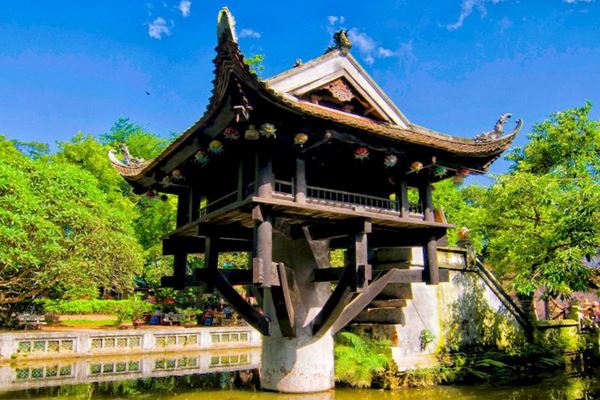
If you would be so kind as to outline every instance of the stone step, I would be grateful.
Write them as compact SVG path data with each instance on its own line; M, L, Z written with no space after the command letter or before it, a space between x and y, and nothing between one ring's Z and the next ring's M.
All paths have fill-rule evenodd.
M369 262L373 265L381 263L406 262L410 262L412 258L412 247L391 247L389 248L380 248L374 249L371 255Z
M404 312L402 308L367 308L360 313L353 321L353 323L366 323L389 324L404 324Z
M376 298L376 300L381 300L404 299L412 299L413 297L411 285L406 283L396 283L392 284L388 284Z
M405 307L407 303L405 299L397 299L379 300L375 299L377 300L374 300L369 304L367 308L369 309L374 308L398 308Z

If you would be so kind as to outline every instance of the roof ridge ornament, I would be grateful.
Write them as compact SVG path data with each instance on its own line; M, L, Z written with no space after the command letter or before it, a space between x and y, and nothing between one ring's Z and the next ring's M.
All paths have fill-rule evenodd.
M334 45L330 46L326 49L325 54L335 50L339 50L343 55L347 55L353 44L348 35L348 29L340 29L334 33L333 37Z
M109 159L115 164L119 165L123 167L141 167L145 164L145 160L142 158L134 157L131 155L127 146L125 143L121 143L118 148L123 155L123 160L119 160L116 155L115 149L110 149L108 155L109 153Z
M512 113L505 113L500 116L495 125L493 130L485 132L475 136L475 141L485 142L494 140L498 139L504 135L504 127L508 119L512 117ZM522 123L522 119L517 120L517 125L515 129L512 133L521 129Z
M227 7L223 7L218 13L217 24L217 35L219 43L226 41L231 41L237 44L237 35L235 29L235 20L233 16Z

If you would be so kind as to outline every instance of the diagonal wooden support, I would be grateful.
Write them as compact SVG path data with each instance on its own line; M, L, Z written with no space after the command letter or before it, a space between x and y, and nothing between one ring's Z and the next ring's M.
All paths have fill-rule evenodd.
M265 336L270 336L268 319L253 308L233 287L226 279L223 274L217 271L215 276L214 285L216 289L220 294L230 305L238 313L252 326Z
M393 281L397 270L393 269L385 273L369 285L365 291L361 293L355 298L344 306L343 310L340 311L336 319L331 325L331 333L334 334L355 318L389 283Z
M289 284L293 284L293 271L291 270L287 271L285 265L282 263L277 263L277 270L280 286L271 286L271 293L282 336L290 338L292 337L296 337L295 325L294 321L295 317Z
M345 267L341 277L336 287L323 307L313 321L313 335L317 337L322 335L332 326L346 306L352 299L354 293L353 288L356 288L357 274L357 267L354 265L349 265Z

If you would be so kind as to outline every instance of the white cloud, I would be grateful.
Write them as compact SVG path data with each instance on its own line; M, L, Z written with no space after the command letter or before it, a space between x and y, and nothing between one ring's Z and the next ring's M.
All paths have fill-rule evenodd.
M595 1L593 0L563 0L564 3L571 4L580 4L584 3L587 4L592 3Z
M186 17L190 15L190 13L192 2L189 0L181 0L178 7L177 7L181 13L183 17Z
M167 35L167 36L171 34L171 28L168 26L166 21L161 17L157 17L155 20L148 24L148 33L150 37L157 39L161 39L163 35Z
M356 28L352 28L348 31L348 35L354 46L359 52L367 64L372 65L377 58L388 58L398 56L399 53L379 45L374 39L364 32Z
M488 15L487 14L486 4L490 3L494 5L502 2L505 0L462 0L461 9L460 14L456 22L451 24L447 25L447 29L451 30L455 30L461 28L468 17L472 14L474 10L478 10L482 16ZM567 1L578 1L576 0L564 0Z
M257 39L261 38L261 34L258 32L252 29L248 28L243 28L239 33L239 37L242 38L248 38Z
M380 46L377 50L378 56L379 56L383 58L388 58L394 56L395 54L392 50L381 47Z
M345 21L345 17L343 16L329 16L327 17L329 25L335 25L336 23L343 24Z

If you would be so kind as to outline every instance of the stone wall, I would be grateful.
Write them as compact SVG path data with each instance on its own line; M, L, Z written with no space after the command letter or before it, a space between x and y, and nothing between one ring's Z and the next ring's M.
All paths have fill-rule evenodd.
M40 358L73 357L108 354L127 354L178 351L191 351L209 349L220 349L250 347L260 347L262 342L261 335L250 326L243 327L215 327L152 329L106 330L51 331L16 331L8 333L0 333L0 361L21 358Z
M468 269L466 263L466 254L458 250L445 250L438 253L439 267L449 269L450 281L436 285L428 285L424 283L413 283L410 288L412 297L401 310L400 323L390 324L356 324L353 329L380 339L392 340L392 355L400 370L429 367L438 363L434 353L441 348L475 347L493 345L503 348L517 345L525 341L524 331L498 294L497 290L492 287L476 269ZM409 268L414 269L423 268L422 248L413 248Z

